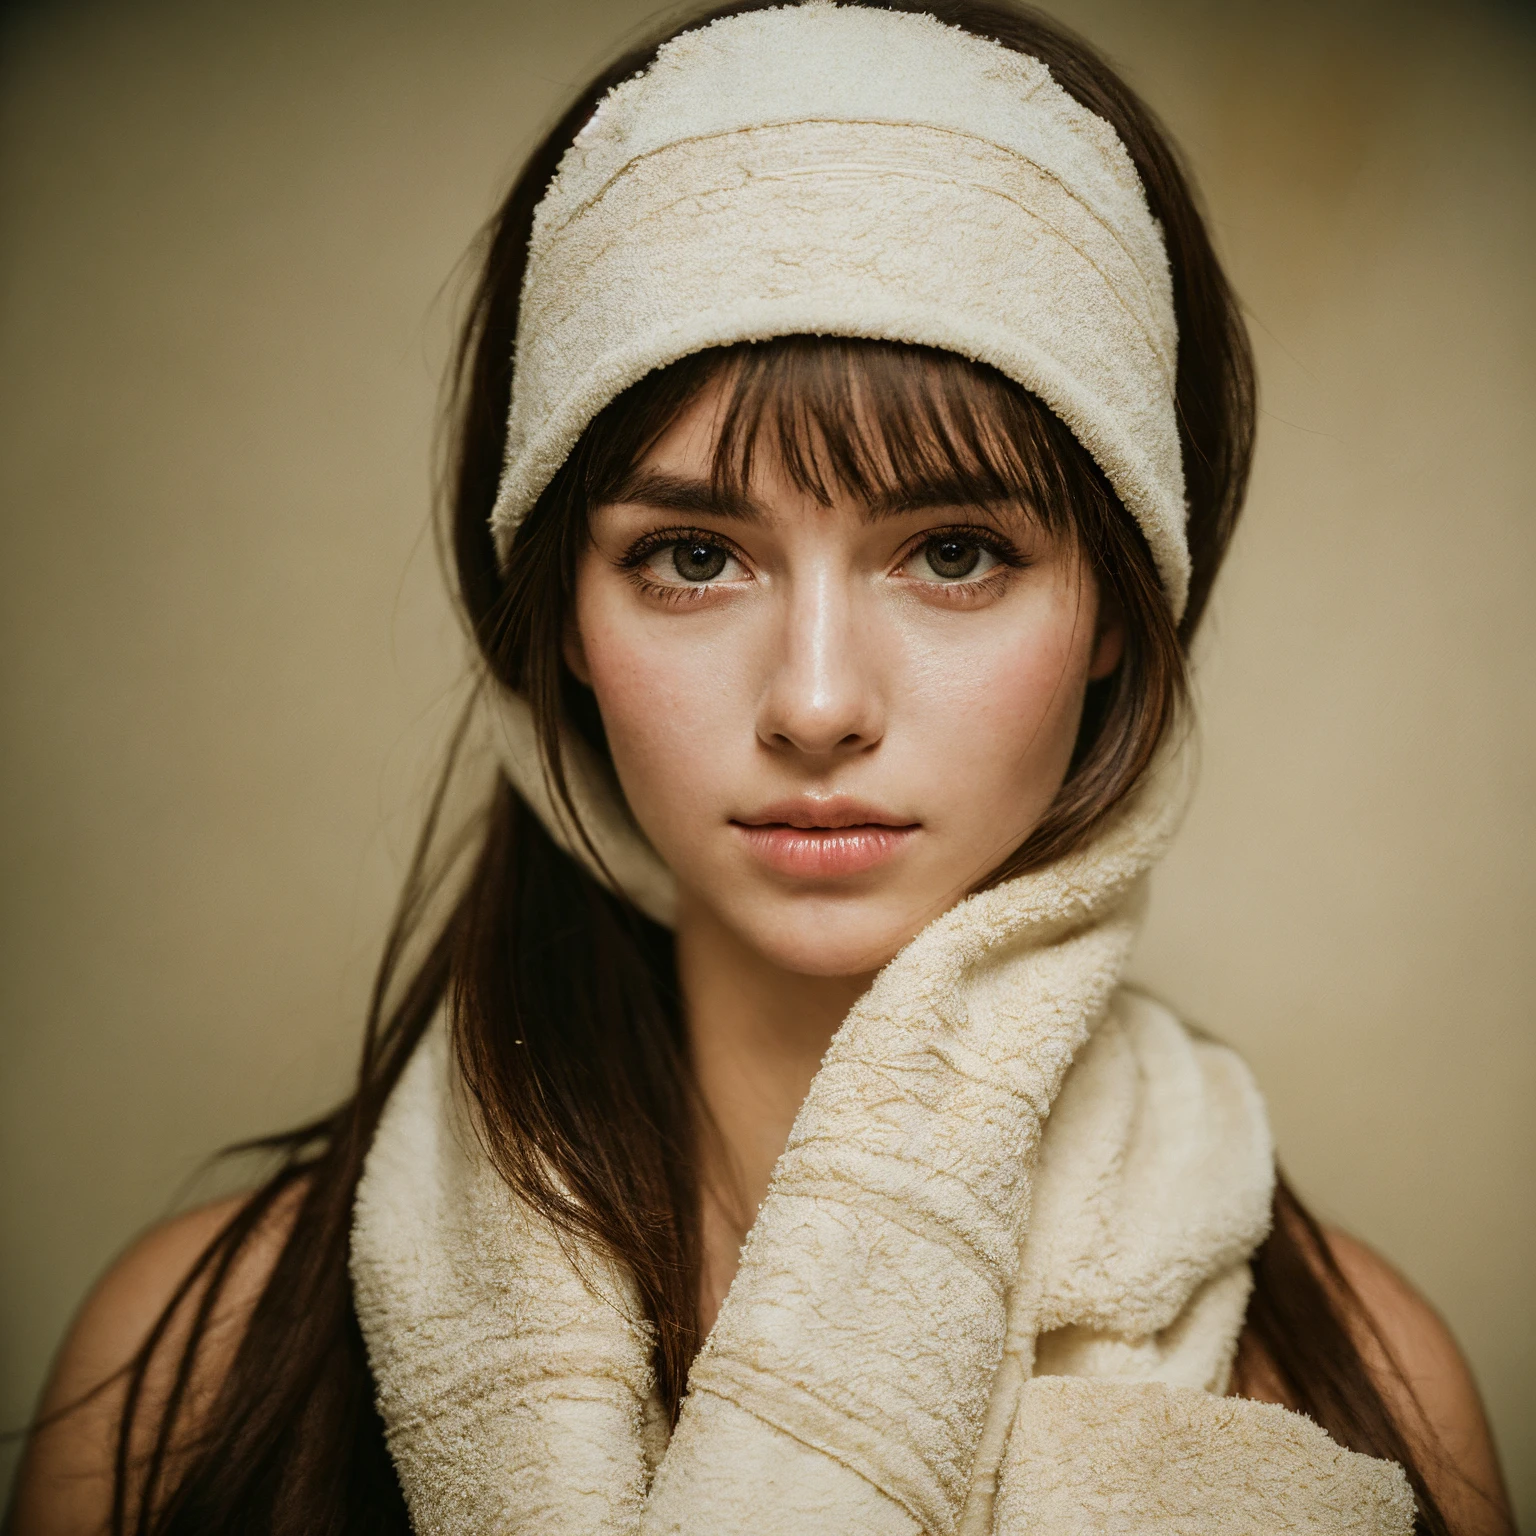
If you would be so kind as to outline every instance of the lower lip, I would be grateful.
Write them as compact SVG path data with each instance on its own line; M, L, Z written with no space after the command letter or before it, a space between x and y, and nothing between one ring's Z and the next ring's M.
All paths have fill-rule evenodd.
M737 823L736 828L749 848L765 864L780 874L803 879L832 879L866 873L893 858L917 831L916 826L898 827L870 824L834 829L803 829L780 824L750 826Z

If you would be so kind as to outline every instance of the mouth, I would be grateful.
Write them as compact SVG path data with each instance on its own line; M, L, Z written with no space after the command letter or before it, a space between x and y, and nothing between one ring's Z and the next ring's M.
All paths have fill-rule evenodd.
M753 815L736 818L731 823L748 850L776 873L802 880L840 879L869 872L893 858L914 838L921 825L862 802L838 797L824 800L802 799L767 806Z

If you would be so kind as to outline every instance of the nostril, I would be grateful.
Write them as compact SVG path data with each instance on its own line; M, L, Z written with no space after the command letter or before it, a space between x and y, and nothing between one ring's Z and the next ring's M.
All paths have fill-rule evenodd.
M883 734L884 719L879 693L867 679L834 678L838 686L813 676L808 679L791 666L777 669L757 706L756 728L759 739L774 751L790 751L817 757L858 755L876 743Z

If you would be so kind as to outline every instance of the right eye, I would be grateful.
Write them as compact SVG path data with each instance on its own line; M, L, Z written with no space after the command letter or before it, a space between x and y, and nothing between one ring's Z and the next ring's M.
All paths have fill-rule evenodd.
M652 581L666 585L701 585L721 579L737 580L744 574L737 559L725 546L700 537L690 537L669 542L653 549L643 562L642 569L645 576Z
M720 546L695 540L674 544L671 549L671 563L676 574L686 581L695 582L709 581L720 575L729 557L728 552Z

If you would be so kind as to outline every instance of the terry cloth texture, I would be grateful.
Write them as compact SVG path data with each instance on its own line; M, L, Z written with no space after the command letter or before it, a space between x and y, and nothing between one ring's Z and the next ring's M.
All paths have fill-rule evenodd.
M1086 850L964 901L931 924L888 965L837 1032L791 1133L670 1441L653 1387L649 1332L628 1279L521 1205L487 1160L442 1027L430 1033L389 1103L359 1187L353 1239L353 1287L387 1436L416 1530L426 1536L804 1536L1061 1536L1066 1533L1340 1532L1408 1536L1413 1499L1397 1466L1343 1451L1300 1415L1221 1398L1247 1301L1249 1257L1266 1231L1274 1175L1264 1106L1244 1065L1226 1048L1194 1038L1164 1008L1119 987L1150 869L1173 832L1186 795L1176 756L1155 773ZM605 829L615 846L638 836L622 824Z
M507 460L491 524L504 559L517 528L595 414L648 372L706 348L799 333L923 343L992 366L1038 395L1092 454L1145 534L1176 616L1182 614L1188 582L1184 489L1174 403L1176 329L1166 252L1131 159L1110 126L1068 97L1040 62L925 16L810 3L725 19L670 40L647 71L612 90L570 147L536 213L515 350Z

